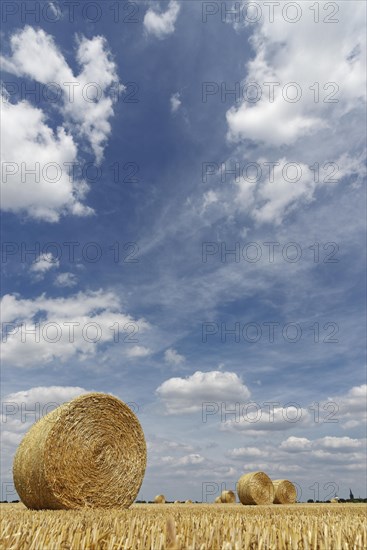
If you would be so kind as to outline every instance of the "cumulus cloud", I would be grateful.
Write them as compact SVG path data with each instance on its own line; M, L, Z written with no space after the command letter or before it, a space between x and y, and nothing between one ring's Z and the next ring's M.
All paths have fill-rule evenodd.
M262 449L255 447L243 447L239 448L235 448L229 451L228 450L227 456L234 459L239 459L251 457L263 457L267 456L268 453L263 449Z
M170 0L166 11L158 13L155 9L149 8L144 17L144 26L147 32L160 39L164 39L175 31L175 25L180 9L179 3L175 0Z
M64 362L73 358L83 361L96 356L100 346L124 341L123 352L127 354L131 348L133 355L143 350L131 346L130 342L136 341L137 335L149 327L148 323L142 319L138 320L123 312L119 298L115 292L98 291L80 292L65 298L49 298L44 294L34 299L26 299L10 294L3 296L1 303L4 335L3 352L2 358L5 364L17 367L40 367L54 360Z
M32 218L44 220L50 222L57 222L62 214L72 214L80 216L85 216L93 213L92 209L82 204L83 199L89 188L85 181L70 177L64 168L70 163L77 163L77 146L72 136L66 132L65 128L59 126L55 133L47 124L45 113L40 109L34 107L26 100L13 105L4 98L1 121L1 136L2 140L1 157L3 175L2 182L2 210L16 213L25 212ZM27 174L27 170L35 170L35 175Z
M74 286L77 285L78 279L76 275L70 272L65 272L58 274L55 279L55 285L61 287L69 287L69 288Z
M318 444L323 448L332 450L335 449L339 451L350 452L348 451L363 447L363 441L358 439L354 439L349 437L326 436L318 440Z
M301 438L292 436L285 440L280 444L280 449L291 453L306 452L304 451L311 452L312 451L315 456L323 457L327 454L334 452L345 453L349 453L358 449L362 449L366 443L360 439L354 439L349 437L327 436L314 440L310 440L306 438Z
M185 357L177 352L174 348L170 348L166 350L164 354L164 358L165 362L172 366L178 366L185 362Z
M205 461L204 457L198 454L191 454L178 458L170 456L166 456L161 458L162 462L171 466L188 466L201 464Z
M306 205L314 201L317 188L321 186L334 186L347 176L356 176L355 186L362 181L366 173L366 169L362 154L355 158L344 153L330 168L336 172L332 176L321 181L316 178L314 172L303 162L292 162L286 157L279 158L269 170L262 170L262 174L257 181L242 177L236 182L238 203L236 208L247 213L259 224L268 223L280 225L286 216L302 204ZM257 162L258 166L267 166L272 163L267 159L261 158Z
M285 440L281 443L280 448L288 452L300 452L309 450L311 447L311 443L310 439L291 436L286 440Z
M285 20L281 10L275 10L275 21L271 22L266 16L256 27L251 39L251 43L255 50L255 57L248 63L245 84L256 83L261 89L257 88L256 102L246 99L237 107L232 107L227 114L229 138L233 140L248 139L277 146L290 144L302 136L315 133L322 128L330 126L333 122L329 117L331 107L337 106L339 117L355 108L355 104L366 98L366 93L364 55L366 40L364 28L365 24L365 15L362 3L354 3L352 12L347 6L340 6L343 25L343 39L340 39L340 24L328 24L327 47L325 47L325 26L315 24L311 14L305 15L295 24L291 24ZM310 88L315 82L320 86L321 100L315 101L314 93ZM263 85L271 82L279 84L274 87L274 97L269 101L269 87ZM286 95L292 99L300 93L300 99L294 102L285 100ZM284 88L291 82L296 83L298 90L294 87ZM336 97L336 102L326 102L329 95L331 100ZM332 96L332 92L341 90L340 94ZM327 83L336 83L326 88ZM307 36L312 36L312 40L307 40ZM307 41L307 48L303 47Z
M6 211L27 213L30 217L56 223L63 214L82 216L89 215L94 211L82 203L89 188L85 181L70 173L70 166L78 164L78 145L81 140L84 148L88 142L98 164L102 161L104 148L111 131L110 119L114 113L113 105L121 88L115 66L105 40L101 35L89 39L79 36L76 57L81 69L76 77L51 36L42 30L26 26L13 34L10 39L11 55L1 59L4 70L16 75L34 80L41 85L50 86L57 90L58 100L52 103L62 117L62 122L56 129L52 128L45 112L26 101L11 104L9 97L3 96L3 109L1 123L2 143L1 160L3 164L2 207ZM31 174L31 169L37 173Z
M366 175L364 140L360 131L354 131L347 143L338 137L349 133L354 121L363 116L366 101L365 60L362 53L365 49L365 15L362 5L356 1L352 12L347 4L340 4L340 20L338 24L329 24L326 43L324 25L316 25L311 13L304 12L297 24L291 24L284 19L281 9L274 9L275 21L271 23L268 17L263 18L254 28L250 41L254 51L254 56L247 65L247 70L243 86L245 97L227 111L228 140L238 145L235 154L240 159L247 156L247 142L251 141L255 150L262 151L268 158L257 158L258 163L263 167L263 174L254 180L243 178L236 182L235 210L246 213L258 224L271 224L280 225L291 212L316 200L319 188L335 185L346 178L354 179L354 185L360 185ZM318 157L323 163L326 159L333 160L336 170L331 178L325 176L333 170L320 164L321 176L317 178L310 168ZM285 164L296 161L302 174L293 182L281 172ZM274 178L270 179L262 163L269 162L279 163L274 169ZM292 151L293 158L285 158L284 147ZM341 21L343 25L342 41L340 31ZM306 37L312 35L311 43Z
M145 357L151 354L152 353L150 349L146 347L137 345L127 349L127 356L132 358L135 357L139 358L141 357Z
M180 94L178 93L176 93L171 96L170 101L171 108L171 112L174 113L179 109L182 103L180 99Z
M28 77L46 85L52 82L58 85L61 91L63 103L61 111L67 122L71 124L73 130L89 141L98 163L102 160L104 146L111 130L109 120L113 113L113 104L120 86L115 64L108 49L106 39L100 35L89 39L82 36L78 40L76 58L82 70L76 77L51 36L42 30L26 26L22 31L13 34L10 41L12 52L12 57L2 59L4 69L15 74Z
M188 444L162 438L162 437L153 436L150 440L147 441L147 446L150 453L156 454L160 456L165 456L173 452L186 452L191 453L194 451L194 447Z
M198 371L193 374L185 378L171 378L162 383L155 392L165 405L168 414L192 413L202 410L203 402L221 402L232 403L246 400L251 393L236 373L232 372L211 371L207 372Z
M59 266L59 260L52 255L52 253L44 253L39 256L32 264L30 268L31 273L34 273L38 279L42 279L45 273L51 269Z
M224 421L221 425L221 430L234 432L239 431L245 431L252 434L259 432L268 432L289 430L295 427L307 427L311 425L312 419L310 412L306 409L298 406L278 407L267 406L263 408L256 403L249 403L244 406L238 407L237 415L232 417L228 414L230 419Z
M214 204L218 202L218 196L216 192L212 190L210 190L205 193L204 192L203 199L202 212L203 212L212 204Z
M344 429L349 429L360 426L364 426L367 421L366 399L367 397L367 384L353 387L346 394L332 397L327 400L334 403L338 406L338 415L341 420L341 427Z

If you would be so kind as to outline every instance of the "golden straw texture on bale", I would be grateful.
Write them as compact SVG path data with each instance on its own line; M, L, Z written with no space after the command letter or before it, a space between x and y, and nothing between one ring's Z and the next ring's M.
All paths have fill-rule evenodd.
M36 422L24 437L17 450L13 466L13 475L15 487L22 501L30 509L73 509L85 507L98 507L105 508L118 507L127 508L132 504L138 493L143 480L146 466L146 445L143 431L137 418L127 405L111 395L91 392L62 405Z
M236 496L234 492L229 490L223 490L221 494L220 501L223 503L235 503L236 501Z
M243 475L239 480L237 486L237 491L239 499L242 504L252 505L257 504L272 504L274 499L274 489L272 481L264 472L259 471Z
M219 496L215 498L214 503L222 503L221 497Z
M274 496L274 503L279 504L292 504L296 502L297 494L295 486L290 481L286 480L274 480L273 483L275 493Z
M154 502L158 504L163 504L167 501L166 500L164 495L158 495L154 498Z

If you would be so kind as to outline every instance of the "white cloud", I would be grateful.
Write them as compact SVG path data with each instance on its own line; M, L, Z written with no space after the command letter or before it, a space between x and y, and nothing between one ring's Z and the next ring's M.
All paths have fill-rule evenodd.
M196 371L193 375L183 378L172 378L165 381L157 388L156 392L158 396L163 402L166 408L168 414L190 413L200 411L204 402L225 402L229 404L238 401L244 401L249 397L250 393L247 387L243 383L236 373L232 372L211 371L207 372Z
M190 453L194 451L194 446L171 440L168 440L154 435L151 439L147 441L147 446L150 453L156 454L160 456L165 456L169 453L174 452L188 452Z
M350 389L345 395L335 396L328 399L329 402L336 404L337 409L337 415L341 420L341 427L344 429L350 429L356 427L365 425L367 421L366 399L367 397L367 386L365 383L364 385L356 386ZM335 405L333 405L334 409L335 411Z
M258 432L268 432L289 430L295 427L308 427L311 423L311 416L308 410L298 406L280 407L271 407L267 406L262 408L257 403L249 404L244 408L239 407L239 414L222 423L220 429L224 431L245 431L252 435Z
M216 192L212 190L210 190L203 194L203 204L202 209L203 213L211 204L214 204L218 202L218 196Z
M55 18L59 18L61 13L60 10L59 6L58 6L57 2L49 2L48 5L51 11L55 17Z
M355 108L359 101L366 98L364 55L366 41L365 34L365 14L364 7L360 2L355 2L351 11L348 6L340 6L343 33L341 37L341 23L328 25L327 37L325 33L325 25L314 23L311 13L306 14L295 24L288 23L282 15L282 10L275 10L275 21L270 23L270 18L265 17L256 27L251 39L251 43L255 50L255 57L248 63L245 84L256 83L261 87L262 96L256 103L244 100L239 107L232 107L227 114L229 130L229 138L233 140L248 139L277 146L290 144L302 136L315 133L322 128L331 126L334 120L330 118L331 109L337 109L337 116L341 116ZM284 99L284 86L291 82L297 83L303 95L299 101L292 103ZM323 100L334 90L332 86L324 90L324 84L335 82L341 92L335 96L339 103L328 103ZM275 86L274 101L270 103L268 88L263 84L267 82L278 82L279 86ZM319 84L321 99L315 103L313 91L309 89L315 82ZM294 90L289 89L289 98Z
M179 109L182 103L180 99L180 94L178 93L176 93L171 96L170 101L171 108L171 112L174 113Z
M57 107L64 121L57 128L53 129L44 111L24 100L14 104L6 96L2 97L3 106L1 124L3 176L2 185L2 210L18 213L27 213L30 217L56 223L61 215L70 214L78 216L89 215L94 211L82 203L89 188L86 182L71 173L70 166L81 164L78 154L78 141L83 140L83 148L88 141L98 164L102 161L105 144L111 132L110 118L114 115L113 105L121 89L113 60L103 37L97 35L91 39L79 37L76 56L82 72L75 76L51 36L43 31L27 26L23 30L14 33L10 40L12 55L2 60L3 69L8 72L32 79L44 86L51 86L59 95L59 101L51 104L51 108ZM36 175L26 172L31 170L36 170Z
M268 453L263 449L258 448L254 447L242 447L240 448L235 448L229 451L228 451L227 455L231 458L238 459L236 458L258 457L264 457L268 455Z
M236 193L233 199L234 209L238 212L247 214L258 224L271 223L279 226L291 212L316 200L319 188L334 185L351 176L356 180L352 186L359 186L366 174L363 134L355 123L364 116L366 95L364 50L366 42L365 31L365 14L362 4L353 1L353 11L347 3L340 4L339 24L329 24L327 35L323 24L315 24L312 13L304 10L301 18L295 25L285 21L281 9L274 8L275 22L270 22L268 16L255 26L250 42L254 50L254 56L248 64L243 89L257 86L259 100L255 103L245 99L227 111L228 141L239 144L235 155L241 160L248 157L247 140L252 141L263 174L256 180L249 181L243 178L236 182ZM303 173L294 183L283 176L282 167L288 162L296 162ZM295 83L300 93L300 99L294 103L284 99L289 83ZM274 180L270 181L266 169L262 163L269 160L280 164L274 171ZM331 173L323 165L326 160L334 162L338 168L333 176L334 182L328 182L326 175ZM316 160L321 164L319 178L310 169ZM274 89L274 98L271 102L269 87L265 83L280 83ZM335 97L336 103L329 103L327 97L335 89ZM319 86L320 98L315 100L314 91L309 88ZM349 134L347 142L340 137ZM340 29L342 24L343 30L342 39ZM287 146L287 157L283 154Z
M160 13L151 8L149 8L144 17L144 26L147 32L155 36L160 39L162 39L173 33L175 29L175 25L180 9L179 3L175 0L170 0L166 11Z
M1 156L3 175L1 186L2 190L2 209L11 212L26 212L30 217L56 223L62 214L69 213L80 216L90 215L94 210L85 206L80 202L88 190L87 183L76 180L72 181L65 169L66 163L77 163L77 147L72 136L67 133L63 127L59 127L55 133L46 123L46 116L43 111L30 105L26 100L13 105L4 99L1 120L1 137L2 141ZM36 176L27 175L26 170L37 170Z
M356 174L357 178L356 186L362 180L366 173L366 168L362 156L356 157L344 154L334 162L337 167L331 181L316 180L314 172L305 163L299 162L294 163L283 157L277 160L277 164L271 171L271 178L267 170L262 170L262 177L255 181L243 178L236 182L238 203L236 208L247 213L258 223L273 223L279 226L283 221L284 217L302 204L307 204L315 200L315 193L318 187L335 185L340 182L342 178ZM256 164L261 167L265 167L268 160L261 157Z
M306 451L310 449L312 444L310 440L306 438L301 438L293 436L290 436L289 438L281 443L280 448L288 452L299 452Z
M146 347L137 345L131 347L127 349L127 356L130 357L145 357L151 354L152 353L150 349Z
M178 466L196 466L205 462L205 458L198 454L191 454L178 458L169 455L161 457L160 460L163 464L175 467Z
M134 348L131 343L139 340L140 334L150 326L143 319L137 320L122 312L119 296L114 293L100 290L92 292L80 292L66 298L47 298L44 294L34 299L23 299L15 295L5 295L2 300L3 328L8 323L12 323L3 346L3 362L16 367L40 367L54 360L64 362L74 357L82 361L96 356L101 344L124 343L118 350L127 355L130 350L142 352L139 346Z
M348 437L328 436L313 440L291 436L280 444L280 449L291 453L306 452L311 452L314 457L323 458L336 453L350 453L358 449L363 449L365 446L365 441L360 439L353 439Z
M54 257L51 253L44 253L39 256L32 264L30 268L31 272L36 274L38 278L43 278L44 274L51 269L59 266L59 260Z
M178 366L183 363L185 362L185 357L177 352L174 348L170 348L166 350L164 354L164 358L165 362L169 364L174 366Z
M65 272L57 275L55 279L55 284L56 286L65 287L72 287L76 285L77 285L78 279L76 275L70 272Z
M12 35L10 42L12 51L12 57L2 60L4 69L19 75L31 78L45 85L52 83L58 84L63 100L61 111L67 122L76 133L89 141L98 163L102 161L104 145L111 131L109 120L113 114L113 104L116 98L119 87L119 82L116 70L116 66L107 47L106 40L101 36L96 36L91 39L79 37L76 58L82 70L76 77L51 36L40 29L36 30L28 25L23 30Z
M344 437L326 436L318 440L317 441L320 446L326 449L348 452L354 449L363 447L363 441L358 439L354 439L349 437Z

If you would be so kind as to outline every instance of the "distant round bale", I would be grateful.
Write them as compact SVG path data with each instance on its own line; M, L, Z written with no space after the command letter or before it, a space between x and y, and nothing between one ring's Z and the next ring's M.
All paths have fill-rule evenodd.
M230 490L225 490L223 491L222 492L220 497L219 497L221 502L224 503L235 503L236 501L236 496L234 492Z
M292 504L296 502L297 496L297 492L294 484L287 480L282 479L282 480L273 480L274 492L274 504Z
M259 471L242 475L237 484L237 491L240 502L245 505L254 505L258 504L263 505L268 504L272 504L274 499L274 488L271 479L264 472Z
M165 496L162 494L158 495L154 498L154 503L159 504L165 504L166 500Z
M113 396L101 393L90 393L78 397L60 406L36 422L27 433L19 445L14 459L13 468L14 485L23 503L30 509L59 509L128 507L134 502L142 483L146 467L146 445L143 431L137 418L127 405Z
M215 498L214 503L222 503L221 497L219 496Z
M190 500L186 500L185 503L185 504L189 504L193 503L193 501L189 499Z

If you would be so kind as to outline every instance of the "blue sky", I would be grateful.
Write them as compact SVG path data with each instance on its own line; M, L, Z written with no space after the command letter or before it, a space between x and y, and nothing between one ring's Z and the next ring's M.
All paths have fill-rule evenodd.
M22 410L49 403L61 403L85 391L109 392L132 404L142 424L148 444L148 468L139 497L148 500L163 491L168 499L212 500L223 483L231 489L242 473L263 468L272 478L287 477L298 484L302 501L313 497L317 486L320 499L362 491L365 468L365 188L365 58L365 7L359 2L319 3L319 22L309 2L295 3L296 8L274 7L274 21L267 7L258 1L259 21L243 2L236 20L222 10L233 2L171 2L120 2L119 22L114 22L113 2L96 3L80 2L72 18L65 3L38 2L39 18L5 5L3 22L2 181L2 316L4 336L2 380L3 416L3 490L10 491L12 458L21 436L36 418ZM61 92L56 102L42 96L52 84ZM203 421L203 403L212 403L216 412ZM40 341L23 331L39 322ZM24 173L38 161L40 180ZM70 181L66 163L75 163L74 182ZM260 418L243 412L250 401ZM56 164L60 169L57 183L51 181ZM41 95L26 95L32 85ZM70 337L69 323L75 323L74 339ZM262 95L253 102L254 89ZM205 483L215 484L210 494Z

